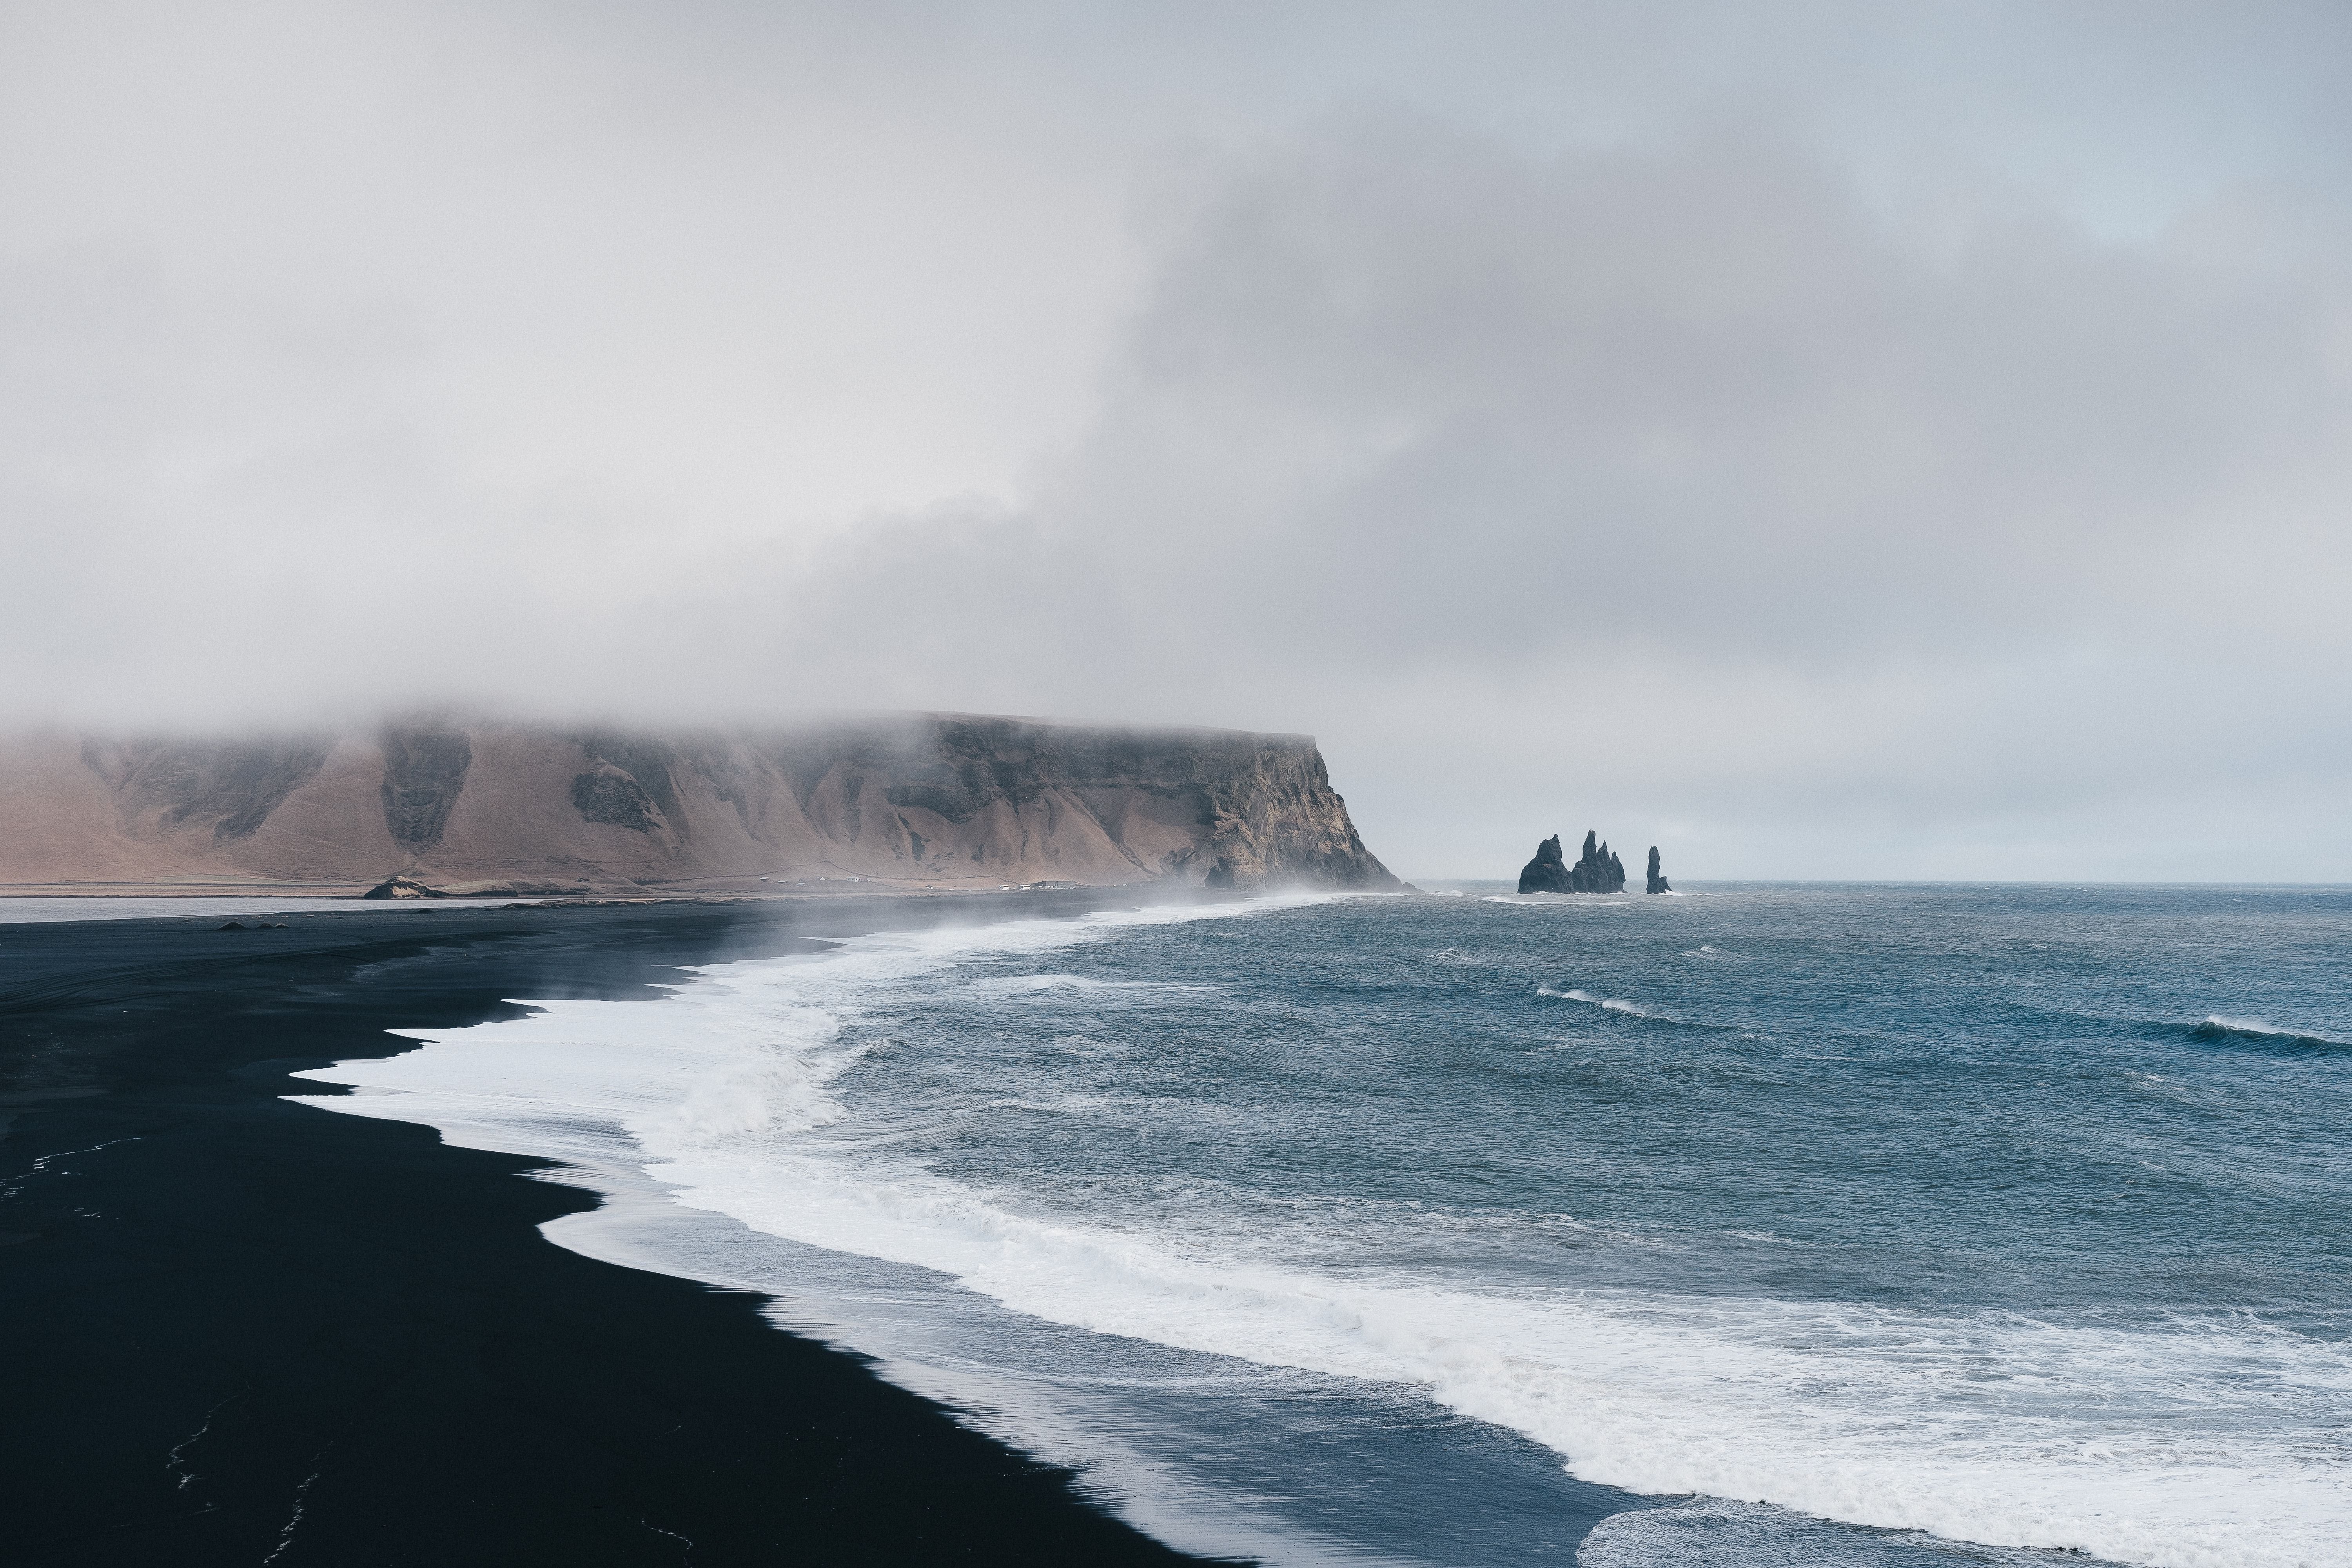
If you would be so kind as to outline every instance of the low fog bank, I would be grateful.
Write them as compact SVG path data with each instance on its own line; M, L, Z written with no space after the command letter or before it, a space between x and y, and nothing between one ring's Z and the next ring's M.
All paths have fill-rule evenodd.
M14 21L20 121L5 136L0 502L12 521L0 586L1 722L128 732L343 729L416 708L667 730L898 708L1314 733L1368 843L1405 877L1509 876L1549 832L1663 847L1673 877L2352 880L2345 583L2352 573L2352 300L2340 20L2286 6L2221 30L2192 6L2142 24L2090 7L1868 28L1836 5L1764 23L1699 6L1671 26L1643 7L1493 8L1449 27L1409 9L1201 12L1196 30L938 9L755 20L716 7L474 18L434 5L295 14L263 5L222 22Z

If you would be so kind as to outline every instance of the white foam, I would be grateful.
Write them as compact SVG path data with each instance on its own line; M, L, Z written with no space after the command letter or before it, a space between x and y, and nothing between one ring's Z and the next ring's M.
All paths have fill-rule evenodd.
M1919 1548L1932 1544L1916 1532L1886 1533L1805 1523L1770 1507L1722 1499L1696 1499L1673 1506L1624 1512L1603 1520L1579 1547L1577 1568L1895 1568L1922 1562L1952 1563L1957 1555L1948 1549L1923 1560ZM1971 1547L1958 1560L2021 1568L2048 1568L2043 1554Z
M1564 992L1548 987L1538 987L1538 994L1554 999L1577 1001L1634 1017L1670 1022L1664 1016L1647 1012L1633 1003L1622 999L1601 997L1580 989L1571 989Z
M349 1062L304 1075L380 1092L305 1100L334 1111L429 1122L457 1143L646 1170L682 1203L795 1242L935 1270L1021 1314L1261 1363L1413 1386L1465 1415L1513 1428L1552 1447L1580 1477L1640 1491L1752 1499L1824 1518L2012 1547L2069 1548L2166 1568L2352 1568L2352 1494L2344 1460L2352 1369L2344 1349L2245 1321L2102 1327L1991 1315L1933 1315L1832 1302L1718 1300L1640 1291L1485 1288L1473 1279L1315 1270L1229 1205L1202 1201L1179 1225L1124 1226L1117 1214L1058 1215L931 1173L877 1141L824 1137L844 1114L835 1086L861 1053L841 1026L884 987L978 957L1043 954L1142 923L1234 916L1231 908L1169 910L855 941L830 955L713 966L657 1003L545 1003L537 1016L454 1031L411 1031L426 1047L390 1060ZM1565 997L1637 1014L1633 1005L1570 991Z
M2204 1024L2237 1034L2336 1046L2352 1045L2352 1041L2342 1040L2315 1031L2285 1027L2262 1017L2208 1015Z
M1479 901L1526 908L1552 908L1620 910L1635 907L1627 894L1559 894L1549 892L1536 892L1528 894L1486 895Z
M1109 981L1073 974L1051 973L994 978L974 982L970 988L975 994L1012 998L1034 998L1071 993L1110 994L1142 993L1214 993L1221 988L1210 985L1144 981Z

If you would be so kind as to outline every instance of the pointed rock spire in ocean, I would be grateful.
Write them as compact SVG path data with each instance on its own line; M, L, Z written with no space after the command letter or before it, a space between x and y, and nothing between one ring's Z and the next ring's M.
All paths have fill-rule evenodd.
M1564 893L1570 891L1560 838L1556 835L1542 841L1535 856L1521 871L1517 888L1519 894L1541 892Z
M1573 892L1608 893L1623 891L1626 878L1621 860L1603 844L1598 842L1596 831L1588 831L1580 859L1573 866L1567 865L1559 836L1542 841L1534 858L1521 870L1517 891L1523 894L1538 892L1569 893Z
M1649 848L1646 884L1646 892L1650 894L1659 894L1672 891L1667 879L1662 872L1660 851L1655 845Z
M1589 830L1579 862L1568 871L1570 889L1577 892L1612 893L1623 891L1626 879L1622 862L1604 842L1597 842L1597 831Z

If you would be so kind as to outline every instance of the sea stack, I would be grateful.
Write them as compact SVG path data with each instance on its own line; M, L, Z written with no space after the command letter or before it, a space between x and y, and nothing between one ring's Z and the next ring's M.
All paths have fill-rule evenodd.
M1541 842L1534 858L1522 870L1517 889L1519 893L1612 893L1623 891L1626 879L1622 862L1604 843L1597 842L1597 831L1588 831L1580 860L1572 866L1566 864L1560 840L1557 835Z
M1566 893L1570 891L1568 868L1565 863L1560 838L1556 835L1541 842L1535 856L1521 871L1517 891L1522 895L1539 892Z
M1571 891L1597 893L1616 893L1624 890L1626 875L1621 860L1605 843L1597 843L1597 832L1589 829L1580 861L1569 870Z
M1649 848L1646 884L1646 892L1650 894L1659 894L1672 891L1667 879L1662 872L1660 852L1656 845Z

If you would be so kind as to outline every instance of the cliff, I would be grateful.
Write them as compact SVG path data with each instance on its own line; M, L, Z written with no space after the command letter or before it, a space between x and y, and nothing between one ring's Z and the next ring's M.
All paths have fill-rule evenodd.
M984 887L1045 880L1106 885L1153 882L1250 889L1276 886L1391 889L1401 885L1364 847L1310 737L1216 731L1121 729L958 715L903 715L771 729L666 732L449 721L399 724L362 733L293 735L260 740L105 738L51 731L0 742L0 883L51 886L275 884L355 888L401 874L443 888L722 886L856 878L899 886Z
M1649 848L1645 893L1655 895L1673 891L1662 869L1660 851L1656 845Z

